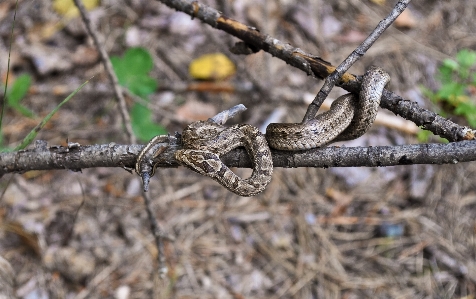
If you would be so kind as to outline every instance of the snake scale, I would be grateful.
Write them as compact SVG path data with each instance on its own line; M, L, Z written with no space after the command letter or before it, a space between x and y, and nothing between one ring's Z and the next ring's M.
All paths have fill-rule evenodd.
M311 120L305 123L273 123L266 128L266 137L254 126L243 124L236 125L227 128L210 120L193 122L185 128L182 134L182 149L175 152L175 158L181 164L196 172L209 177L216 181L229 190L241 196L253 196L263 191L272 179L273 165L270 147L279 150L295 151L321 147L332 142L350 140L360 137L370 128L376 117L383 90L390 79L389 75L378 67L370 67L363 76L359 96L348 94L339 97L332 103L330 110L316 116ZM234 173L220 160L221 156L239 146L245 147L253 164L253 171L250 177L243 180ZM146 191L149 178L153 175L155 166L148 162L151 158L160 154L160 148L157 147L158 141L164 141L157 137L151 140L139 155L136 166L136 171L142 178Z

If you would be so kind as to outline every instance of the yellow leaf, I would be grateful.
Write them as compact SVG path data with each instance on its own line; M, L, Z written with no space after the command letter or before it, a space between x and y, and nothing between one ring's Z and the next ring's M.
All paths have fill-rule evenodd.
M53 5L54 10L59 14L60 14L67 18L73 18L78 16L79 12L74 3L73 0L54 0ZM82 1L84 5L87 10L91 10L95 8L99 5L99 0L82 0Z
M213 53L204 55L192 61L189 68L189 72L192 77L196 79L207 80L222 80L233 75L236 71L235 66L231 60L228 57L221 53Z
M372 2L378 5L384 5L386 1L384 0L369 0Z

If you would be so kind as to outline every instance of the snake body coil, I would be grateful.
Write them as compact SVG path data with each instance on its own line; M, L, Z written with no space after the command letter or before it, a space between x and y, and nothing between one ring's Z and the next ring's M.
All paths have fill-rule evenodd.
M211 120L194 122L187 126L182 135L183 149L175 152L175 158L183 165L194 171L211 178L219 183L229 190L241 196L253 196L263 191L271 180L273 165L270 148L281 150L301 150L319 147L335 141L343 141L357 138L364 134L371 126L375 119L384 87L390 80L389 75L377 67L371 67L363 76L360 93L358 97L351 94L347 94L340 97L333 102L329 111L318 115L308 122L289 124L270 124L266 131L266 138L257 128L250 125L237 125L227 128L215 123ZM253 164L253 173L248 179L242 179L235 174L220 160L220 156L239 146L245 147ZM151 141L140 154L136 166L136 172L141 175L145 183L153 174L154 165L149 164L150 159L159 153L163 146L159 146L160 135Z
M332 142L350 140L360 137L370 128L376 117L382 94L385 85L389 82L390 78L388 74L379 68L375 67L370 67L364 75L361 84L361 90L358 97L352 94L347 94L340 97L333 102L329 111L318 115L310 121L305 123L294 123L290 124L276 123L271 124L267 127L266 136L270 147L280 150L301 150L319 147L328 144Z
M182 134L182 142L185 149L176 151L175 158L185 166L203 175L208 176L222 185L229 190L241 196L253 196L263 191L271 180L273 169L273 165L270 150L263 134L254 126L241 124L226 128L213 122L205 121L200 121L189 124ZM233 172L220 160L220 156L239 146L244 146L248 153L253 164L253 171L250 177L246 179L242 179Z

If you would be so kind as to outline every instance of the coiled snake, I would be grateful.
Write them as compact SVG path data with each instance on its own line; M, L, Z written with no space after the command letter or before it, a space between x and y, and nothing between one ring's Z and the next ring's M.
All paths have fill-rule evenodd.
M361 89L358 97L352 94L348 94L341 96L332 103L330 110L316 116L311 120L305 123L294 123L290 124L276 123L270 124L266 130L266 138L255 126L241 124L226 128L210 120L194 122L187 126L182 133L182 144L184 149L175 152L175 159L192 170L215 180L229 190L241 196L253 196L263 191L271 180L273 165L270 148L292 151L320 147L333 142L355 139L363 135L371 126L375 119L384 87L389 82L390 76L378 67L370 67L362 78ZM220 161L220 156L239 146L244 146L250 156L253 164L253 173L248 179L241 179ZM158 136L149 142L139 155L136 165L136 172L142 177L145 191L147 189L149 179L154 173L155 166L150 164L151 158L159 154L158 140L164 142Z

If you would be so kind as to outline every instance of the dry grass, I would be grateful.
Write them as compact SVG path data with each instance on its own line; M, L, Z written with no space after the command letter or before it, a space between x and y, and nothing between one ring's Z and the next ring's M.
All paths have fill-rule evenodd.
M165 249L169 272L166 280L160 281L155 271L156 251L144 208L137 177L119 169L87 169L79 173L63 171L36 172L4 177L0 183L6 189L1 204L0 252L12 265L17 274L18 296L24 297L35 292L47 292L51 298L185 298L473 298L476 293L475 215L476 211L475 164L394 167L373 169L276 169L271 186L262 194L252 198L240 198L210 180L184 169L163 169L153 180L151 186L155 214L163 229L177 239L166 243ZM286 109L285 122L298 121L305 111L302 96L319 90L315 80L262 52L248 57L233 57L228 51L232 38L153 1L104 1L94 15L108 52L119 55L128 47L127 40L139 37L139 43L153 52L156 67L153 73L164 89L190 80L187 74L188 64L201 53L224 52L236 62L238 71L230 83L252 82L253 91L230 94L188 93L158 93L151 98L156 108L162 111L156 118L171 131L178 131L188 122L175 113L185 101L196 101L219 111L238 103L244 103L250 110L239 121L260 125L278 105ZM91 45L74 23L46 39L36 39L34 33L48 22L58 22L47 1L20 1L12 60L14 75L25 71L34 74L35 93L29 95L25 104L43 116L70 90L92 75L96 75L94 82L63 109L39 137L54 145L68 140L87 144L125 141L118 114L102 68L96 63L85 65L75 63L69 68L42 75L37 72L23 48L44 46L73 55L79 45ZM392 75L391 90L425 106L418 85L436 87L435 68L442 59L453 56L461 48L476 48L474 15L476 1L414 1L410 9L417 22L413 28L403 31L390 29L351 72L362 74L366 65L380 65ZM365 34L388 12L393 2L380 7L368 1L252 1L206 1L230 16L336 64L358 44L351 40ZM375 145L411 143L415 138L378 126L368 136L357 142ZM33 126L30 121L9 110L4 125L6 142L16 142ZM12 7L1 2L0 23L0 71L3 76ZM342 26L334 35L329 32L329 26ZM317 24L321 33L313 36L313 25ZM128 292L130 297L120 297L119 292Z

